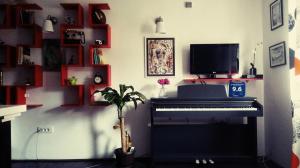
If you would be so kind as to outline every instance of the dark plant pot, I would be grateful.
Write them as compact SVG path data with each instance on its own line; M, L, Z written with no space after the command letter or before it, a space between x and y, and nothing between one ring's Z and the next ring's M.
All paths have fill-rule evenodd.
M117 168L132 168L134 165L134 158L135 150L131 153L129 154L123 153L122 148L116 148L114 152L116 156L116 164Z

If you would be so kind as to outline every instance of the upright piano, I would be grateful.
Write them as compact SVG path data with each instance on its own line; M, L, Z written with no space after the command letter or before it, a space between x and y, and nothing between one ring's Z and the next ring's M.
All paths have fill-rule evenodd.
M151 98L151 143L152 157L154 162L161 161L189 161L193 162L197 159L211 159L217 162L223 160L246 159L256 159L257 155L257 123L256 118L263 115L263 107L255 98L251 97L229 98L223 85L192 85L188 85L178 86L177 98Z

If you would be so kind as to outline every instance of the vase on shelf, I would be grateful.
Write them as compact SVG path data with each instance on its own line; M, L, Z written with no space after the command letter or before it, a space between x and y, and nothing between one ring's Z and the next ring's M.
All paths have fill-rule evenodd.
M166 89L165 89L164 85L161 85L161 86L158 97L161 98L166 98L167 97L166 93Z

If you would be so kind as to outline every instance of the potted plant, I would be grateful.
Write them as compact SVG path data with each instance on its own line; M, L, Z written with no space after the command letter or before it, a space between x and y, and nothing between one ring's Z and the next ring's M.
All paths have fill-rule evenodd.
M143 103L143 105L146 98L141 92L135 91L133 86L128 86L121 84L119 86L119 92L111 87L107 87L103 90L97 91L96 90L94 94L97 92L101 92L102 96L104 96L104 99L108 101L111 104L115 104L117 107L118 117L119 121L118 128L120 129L121 135L121 148L116 149L115 152L117 164L118 167L129 167L133 164L134 160L134 149L130 144L130 137L126 131L125 130L125 125L124 121L123 108L128 103L132 101L136 110L137 106L137 105L139 101Z

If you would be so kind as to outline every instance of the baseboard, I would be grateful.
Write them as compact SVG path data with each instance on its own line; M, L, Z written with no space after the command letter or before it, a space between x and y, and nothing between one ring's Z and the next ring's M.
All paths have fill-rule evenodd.
M99 159L37 159L39 160L34 159L18 160L13 159L12 162L18 163L19 162L111 162L115 161L115 158L103 158ZM139 157L134 159L138 160L136 161L150 162L151 160L151 158L145 157Z
M282 168L284 167L280 166L268 157L264 156L258 156L257 159L258 162L263 164L267 167L265 168Z
M267 167L268 168L285 168L283 167L278 165L278 164L271 160L266 159L266 161L264 162Z

